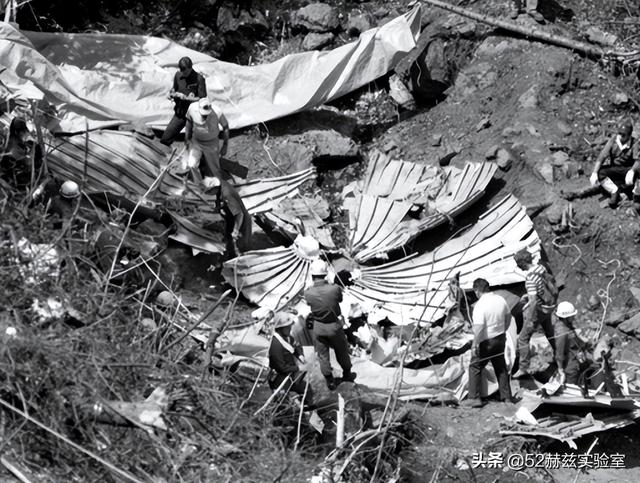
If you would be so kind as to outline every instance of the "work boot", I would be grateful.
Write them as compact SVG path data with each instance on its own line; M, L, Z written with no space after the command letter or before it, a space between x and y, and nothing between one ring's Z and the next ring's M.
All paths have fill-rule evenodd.
M546 23L545 22L544 18L540 13L535 10L528 10L527 13L530 17L534 19L537 23L542 24Z
M348 373L344 373L342 379L343 382L354 382L356 378L356 373L350 372Z
M472 399L466 399L466 400L462 402L461 406L471 408L480 408L484 406L484 402L480 399L474 399L476 398Z
M616 192L611 194L610 197L609 202L609 206L614 209L617 207L620 201L620 193L621 192L617 191Z

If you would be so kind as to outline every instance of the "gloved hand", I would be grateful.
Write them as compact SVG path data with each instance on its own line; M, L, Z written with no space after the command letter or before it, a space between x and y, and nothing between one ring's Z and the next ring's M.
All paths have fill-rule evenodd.
M629 186L633 184L634 180L635 172L632 170L628 170L625 176L625 184Z
M591 186L597 186L599 182L598 180L598 176L597 172L593 172L589 179L590 181Z

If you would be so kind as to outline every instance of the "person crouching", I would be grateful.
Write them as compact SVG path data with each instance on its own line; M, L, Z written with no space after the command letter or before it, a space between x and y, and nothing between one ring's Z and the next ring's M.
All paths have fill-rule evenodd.
M298 363L303 361L303 353L301 347L296 344L290 333L294 322L293 318L289 313L275 313L274 319L275 323L273 337L268 351L269 357L269 364L271 371L268 382L270 387L273 391L277 390L284 381L287 380L283 387L284 394L291 390L296 393L304 396L306 387L306 393L305 404L310 404L312 400L312 393L311 386L307 387L305 377L306 373L300 370Z

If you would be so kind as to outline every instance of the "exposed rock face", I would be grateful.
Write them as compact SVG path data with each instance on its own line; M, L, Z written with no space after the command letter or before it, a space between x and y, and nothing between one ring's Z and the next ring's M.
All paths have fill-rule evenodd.
M327 33L321 33L309 32L305 37L302 44L302 47L304 51L319 50L330 45L334 39L334 34L329 32Z
M218 11L217 23L217 27L220 33L224 34L237 31L249 36L259 38L269 31L270 25L265 16L259 9L242 9L238 10L230 5L222 5Z
M362 33L372 28L375 23L373 16L367 13L355 15L350 16L347 25L346 29L349 35L353 36L357 36Z
M336 8L323 3L312 3L296 11L292 18L292 26L296 28L303 28L310 31L323 33L335 30L340 26L339 16Z

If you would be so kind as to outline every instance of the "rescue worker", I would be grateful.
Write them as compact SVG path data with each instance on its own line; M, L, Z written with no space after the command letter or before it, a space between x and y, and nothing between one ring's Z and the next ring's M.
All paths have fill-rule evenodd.
M518 351L520 358L519 369L513 377L518 378L529 374L530 352L529 342L538 327L541 327L555 354L555 344L553 324L551 318L553 312L556 306L558 291L553 277L543 265L533 262L533 256L524 248L513 256L517 266L526 273L525 282L526 294L522 299L524 306L522 310L523 320L523 325L518 338Z
M473 282L473 291L478 299L473 309L472 316L474 339L472 345L472 353L469 368L469 387L468 404L472 407L481 407L483 403L480 398L481 380L482 372L487 363L491 361L499 387L499 397L502 402L511 402L511 396L510 378L504 356L506 340L506 332L512 319L510 309L504 298L490 290L490 285L485 279L479 278Z
M306 383L305 378L306 373L300 370L298 363L304 360L303 352L300 346L296 344L290 333L294 320L291 314L284 312L275 313L274 320L275 323L273 337L271 341L268 353L271 372L268 380L270 388L275 391L282 383L285 379L290 378L283 388L285 392L291 390L301 395L305 394ZM304 402L308 404L312 401L312 391L310 386L306 390L307 396Z
M194 169L199 168L202 176L214 176L222 178L222 173L220 165L220 156L226 155L229 137L229 126L224 114L217 115L206 97L189 106L186 115L186 122L185 139L187 150L187 156L182 169ZM219 147L219 140L220 126L223 130L223 147ZM204 157L204 163L201 162Z
M538 0L513 0L513 7L510 14L510 18L516 20L523 9L523 2L525 3L526 9L526 13L538 23L543 24L544 22L544 18L538 11Z
M314 322L313 329L315 350L319 360L321 371L326 380L329 389L333 390L337 385L332 372L329 352L331 348L335 351L336 358L343 371L342 381L354 382L356 375L351 370L352 366L350 358L348 344L343 327L343 321L339 304L342 300L342 291L340 287L327 281L328 269L327 263L319 259L313 261L310 268L313 285L304 292L304 297L311 310L309 317Z
M192 60L188 57L184 57L179 60L178 66L180 70L175 74L172 87L168 97L174 101L174 115L167 126L161 139L161 143L168 146L172 144L175 139L186 125L186 116L188 109L191 104L199 99L207 97L205 80L202 75L194 71L192 67Z
M573 304L567 301L563 301L558 306L556 312L557 321L555 326L556 340L556 352L555 357L560 383L580 384L581 380L581 375L592 365L588 362L587 355L588 351L587 346L587 342L581 339L575 331L574 323L575 317L578 313Z
M609 205L614 209L620 201L620 189L624 189L624 185L632 185L634 178L634 162L640 162L640 142L632 135L633 127L631 121L625 121L620 127L617 133L612 136L604 147L596 160L593 171L590 177L590 182L593 187L600 185L609 195Z
M248 248L251 238L252 232L251 217L246 208L240 196L235 188L227 182L216 177L206 177L203 181L205 188L216 190L216 203L225 220L227 239L227 253L230 257L233 255L238 255L243 252Z

